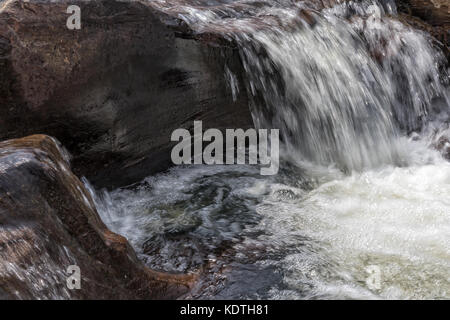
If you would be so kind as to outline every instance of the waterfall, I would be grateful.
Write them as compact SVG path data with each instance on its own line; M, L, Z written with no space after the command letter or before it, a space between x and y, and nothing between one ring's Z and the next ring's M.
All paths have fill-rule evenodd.
M445 59L432 37L399 21L393 1L338 1L324 8L323 1L255 0L220 1L208 0L188 1L156 0L152 5L182 19L196 32L219 33L237 45L245 72L246 93L238 89L237 78L226 65L224 71L233 99L242 94L248 94L255 127L280 129L284 162L277 176L262 178L252 166L192 166L178 167L146 179L137 185L97 196L91 187L98 210L110 228L126 236L144 261L152 268L169 271L194 272L202 266L206 271L199 290L191 293L193 298L417 298L449 298L450 243L448 236L450 228L450 165L439 151L449 144L450 118L449 81ZM381 283L373 288L367 280L369 270L379 270ZM224 279L232 279L229 284L223 284Z
M270 118L265 117L263 125L281 129L288 152L296 157L325 165L334 164L343 169L360 170L387 164L401 165L408 161L407 152L399 139L400 129L415 130L419 129L432 110L432 99L445 98L445 91L440 82L438 66L440 58L424 35L410 30L394 20L379 17L381 9L373 5L365 10L366 16L355 18L353 23L341 19L343 12L326 13L324 17L315 16L314 26L303 26L298 30L288 33L279 31L257 33L254 38L267 52L270 60L281 74L282 86L271 85L272 79L265 78L263 72L258 72L258 66L263 65L255 54L249 53L245 62L252 65L252 83L264 94L265 107L270 109Z
M379 167L385 164L407 165L413 161L409 156L410 150L405 147L404 135L422 129L431 115L439 111L438 103L449 105L448 89L444 86L448 81L448 75L441 72L445 62L442 53L433 46L432 39L424 33L413 29L395 19L396 9L392 1L378 1L344 2L318 12L316 2L266 1L255 3L251 1L237 1L220 7L208 2L198 2L188 7L170 7L197 32L218 32L234 40L238 45L247 75L246 85L252 100L252 111L256 126L280 129L287 157L295 162L310 162L326 166L334 165L345 171Z

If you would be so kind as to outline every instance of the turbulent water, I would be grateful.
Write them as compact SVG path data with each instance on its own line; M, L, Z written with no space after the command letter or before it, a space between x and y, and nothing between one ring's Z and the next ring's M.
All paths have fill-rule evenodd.
M444 57L428 35L397 21L395 5L390 1L347 2L320 10L316 2L270 1L191 2L185 5L156 0L152 4L185 20L194 30L220 33L237 43L246 72L247 93L234 90L229 94L249 94L254 122L259 128L279 128L282 139L282 161L279 174L271 177L259 176L259 168L252 166L195 166L177 167L165 173L149 177L139 184L111 192L95 193L97 206L104 220L113 230L126 236L146 263L154 269L179 272L202 272L203 279L187 298L400 298L450 298L450 163L444 158L449 156L449 103L448 78ZM236 78L225 66L224 73L232 88L236 88Z

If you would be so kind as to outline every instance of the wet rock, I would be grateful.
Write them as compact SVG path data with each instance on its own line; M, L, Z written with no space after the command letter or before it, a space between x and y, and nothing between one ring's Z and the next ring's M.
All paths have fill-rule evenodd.
M186 292L194 280L194 276L172 275L156 272L147 268L139 261L125 238L108 230L99 217L89 194L80 181L70 170L67 155L54 139L44 135L34 135L25 138L9 140L0 143L0 294L1 298L24 299L42 298L75 299L133 299L156 298L175 298ZM77 265L81 272L81 290L71 290L66 286L67 268L72 265Z
M242 68L238 52L229 41L218 36L194 34L181 20L155 9L149 1L34 1L11 0L2 3L0 13L0 139L14 138L36 133L50 134L60 140L74 156L73 169L76 174L87 176L95 186L115 187L135 182L148 175L166 169L170 164L171 134L175 128L189 128L195 120L203 120L203 128L247 128L253 126L241 75ZM69 4L81 7L81 30L69 30L66 26L67 15L66 10ZM239 89L235 100L225 77L226 69L235 75Z
M397 0L398 3L401 10L418 17L425 21L431 25L436 26L446 26L450 25L450 4L448 0Z
M445 55L449 60L450 56L450 39L449 35L450 25L450 2L447 0L396 0L400 14L399 16L400 20L420 29L427 31L436 39L440 42Z
M450 134L446 135L444 134L437 138L435 145L436 149L442 154L442 156L448 160L450 160Z
M314 16L311 12L307 10L301 9L299 11L299 17L304 21L311 27L315 25L317 22Z

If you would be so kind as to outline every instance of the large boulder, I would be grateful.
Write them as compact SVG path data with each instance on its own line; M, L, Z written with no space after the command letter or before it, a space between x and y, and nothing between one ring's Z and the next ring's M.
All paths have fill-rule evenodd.
M81 182L70 170L67 155L54 139L43 135L35 135L24 138L5 141L0 143L0 298L23 299L43 298L62 299L121 299L174 298L186 292L194 280L192 276L162 274L151 270L140 262L125 238L108 230L99 217L89 193ZM72 265L79 266L81 273L81 289L69 289L66 284L68 275L67 268Z
M65 1L10 0L0 3L0 140L39 133L52 135L62 142L74 156L73 169L76 174L87 176L96 186L116 187L134 182L154 172L166 169L170 165L171 133L176 128L191 128L194 120L202 120L204 128L247 128L253 125L241 76L242 68L238 52L230 42L217 36L196 35L183 22L152 7L150 1L82 0ZM69 5L78 5L81 9L81 30L69 30L66 25L69 16L66 12Z

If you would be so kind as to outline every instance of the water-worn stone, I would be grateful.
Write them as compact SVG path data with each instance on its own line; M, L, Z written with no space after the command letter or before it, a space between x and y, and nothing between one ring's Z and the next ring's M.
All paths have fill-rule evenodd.
M189 275L173 275L156 272L149 269L140 262L126 239L108 230L99 217L89 193L77 177L71 172L66 154L54 139L43 135L35 135L24 138L0 142L0 297L15 299L51 298L94 299L122 299L175 298L186 292L195 278ZM81 270L81 290L71 290L66 286L67 269L71 265L77 265Z
M53 135L74 155L73 167L75 174L87 176L96 186L113 187L132 183L154 172L166 169L170 164L171 134L175 128L190 128L194 120L203 120L203 128L247 128L253 125L241 76L242 68L238 52L229 41L218 36L196 35L180 20L154 9L148 1L82 0L64 1L27 1L9 0L1 4L0 15L0 140L38 133ZM81 30L69 30L66 26L67 15L66 10L69 4L81 7ZM239 92L234 100L225 75L226 67L236 76Z

